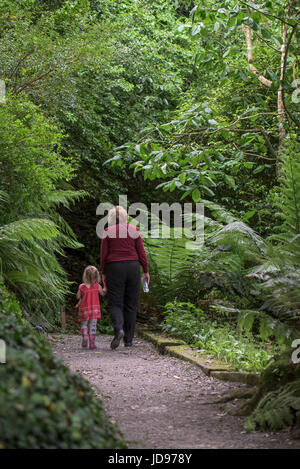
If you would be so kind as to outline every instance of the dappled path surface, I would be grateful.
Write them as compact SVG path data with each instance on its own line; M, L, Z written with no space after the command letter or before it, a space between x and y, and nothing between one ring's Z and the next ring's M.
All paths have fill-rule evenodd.
M214 448L300 448L300 441L291 439L288 431L274 434L257 432L248 434L243 429L243 419L229 415L224 408L224 404L216 404L217 399L244 385L227 383L208 377L196 366L172 357L160 355L152 345L140 339L136 339L133 348L125 348L122 343L117 350L111 351L109 347L111 336L97 336L98 349L94 351L80 349L80 336L54 334L49 337L54 350L73 371L88 379L98 395L103 401L110 419L116 422L125 438L131 441L129 448L173 449Z

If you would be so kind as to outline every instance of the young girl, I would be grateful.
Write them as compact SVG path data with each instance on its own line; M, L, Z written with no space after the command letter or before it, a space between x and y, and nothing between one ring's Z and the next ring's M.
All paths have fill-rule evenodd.
M89 266L85 268L83 275L83 282L79 287L76 297L79 301L76 307L78 307L78 321L81 322L82 332L82 347L86 348L88 344L88 338L89 340L89 349L95 349L96 347L95 341L97 320L101 317L99 295L104 296L103 288L99 285L100 275L96 267L92 266ZM88 334L88 328L89 330L89 337Z

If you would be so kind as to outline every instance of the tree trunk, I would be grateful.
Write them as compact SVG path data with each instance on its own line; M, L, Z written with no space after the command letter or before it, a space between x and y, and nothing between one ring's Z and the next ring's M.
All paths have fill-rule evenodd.
M281 57L280 80L280 85L278 91L277 107L279 127L279 136L278 155L276 171L277 176L281 175L280 174L281 164L281 156L284 150L285 144L286 130L284 124L285 124L286 116L284 105L283 96L283 83L285 68L286 49L287 33L289 25L285 22L283 29L282 36ZM294 0L292 0L289 4L287 13L286 18L287 22L294 4Z
M253 64L253 45L252 40L251 29L249 26L245 25L245 29L247 45L248 59L249 69L250 67L251 72L255 74L258 78L259 81L264 85L268 87L271 87L272 83L272 81L267 79L262 75L261 75L257 69Z
M277 111L279 127L279 139L277 155L277 162L276 171L278 177L280 173L281 161L280 158L284 149L286 133L285 125L286 115L283 98L283 82L285 69L286 57L286 46L287 34L289 25L287 23L294 5L294 0L291 0L289 4L286 16L286 21L284 24L282 36L281 56L280 77L280 85L278 90L277 107ZM257 69L253 64L253 47L251 29L249 26L245 25L246 43L247 43L248 61L250 71L257 76L259 81L264 85L271 88L272 81L261 75Z

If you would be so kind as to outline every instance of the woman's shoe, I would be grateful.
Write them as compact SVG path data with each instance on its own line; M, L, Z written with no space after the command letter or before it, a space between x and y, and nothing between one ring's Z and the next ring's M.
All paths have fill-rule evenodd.
M116 349L119 345L121 340L124 336L124 331L122 330L120 330L114 337L112 341L111 342L111 348L112 350Z
M89 337L89 349L96 349L97 347L95 343L95 335L91 334Z
M124 346L127 347L132 347L132 342L128 342L124 343Z

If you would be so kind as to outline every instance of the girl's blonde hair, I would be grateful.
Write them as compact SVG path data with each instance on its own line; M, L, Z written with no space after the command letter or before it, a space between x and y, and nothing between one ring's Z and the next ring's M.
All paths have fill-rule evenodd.
M108 215L108 224L111 225L117 224L120 223L127 223L128 221L128 214L126 210L121 206L116 206L109 210Z
M83 277L82 278L84 283L92 284L99 283L100 281L100 275L98 270L96 267L89 265L91 266L86 267L83 273Z

